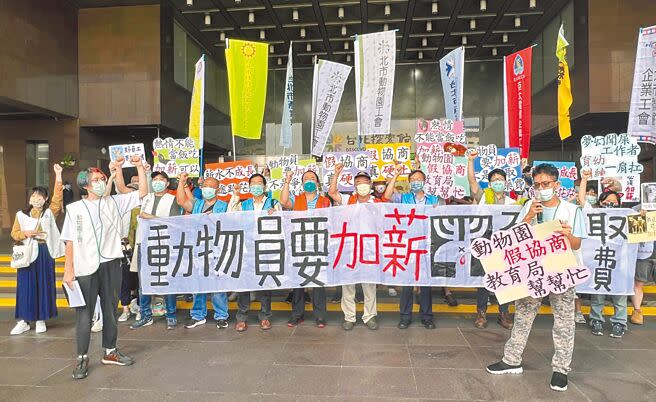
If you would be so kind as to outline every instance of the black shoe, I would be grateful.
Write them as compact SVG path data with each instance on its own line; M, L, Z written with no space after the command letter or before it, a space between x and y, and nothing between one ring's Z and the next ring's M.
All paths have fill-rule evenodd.
M187 302L193 302L193 295L189 294L185 295L184 296L184 300Z
M341 302L341 298L339 294L336 294L331 298L330 303L333 304L339 304Z
M398 325L398 328L401 329L407 329L410 325L411 321L407 320L401 320Z
M217 328L222 329L227 328L229 325L227 320L225 319L218 319L216 324Z
M623 325L619 323L614 323L610 334L609 336L613 338L620 339L622 338L625 332L626 327Z
M122 353L115 348L111 353L105 354L101 361L102 364L109 365L128 366L134 364L134 360L130 357Z
M459 304L456 298L450 293L444 296L444 298L447 303L450 307L455 307Z
M283 301L286 303L292 303L293 297L293 293L291 292L289 292L285 300Z
M83 379L87 377L88 373L88 364L89 360L88 356L78 356L74 370L72 375L74 379Z
M304 300L306 304L310 304L311 302L311 300L310 295L306 292L304 295Z
M551 389L557 391L566 391L568 387L568 380L567 375L562 373L556 372L554 372L552 376L551 382L550 385Z
M422 320L421 322L427 330L428 329L435 329L436 327L433 321L431 320Z
M599 336L603 336L603 329L602 322L598 320L591 320L590 323L591 331L593 335Z
M191 318L186 323L184 327L187 329L191 329L201 325L203 325L206 323L206 319L198 320Z
M523 373L523 369L521 365L513 366L509 365L502 361L488 366L486 369L488 373L497 375L504 374L519 374Z

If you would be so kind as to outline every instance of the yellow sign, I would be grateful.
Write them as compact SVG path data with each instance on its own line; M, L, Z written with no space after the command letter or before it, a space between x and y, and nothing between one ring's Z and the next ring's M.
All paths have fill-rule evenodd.
M410 143L393 143L395 144L367 145L365 150L369 151L371 171L371 176L373 181L386 180L393 176L396 162L405 166L403 175L399 176L399 180L408 180L406 176L412 169L410 154Z

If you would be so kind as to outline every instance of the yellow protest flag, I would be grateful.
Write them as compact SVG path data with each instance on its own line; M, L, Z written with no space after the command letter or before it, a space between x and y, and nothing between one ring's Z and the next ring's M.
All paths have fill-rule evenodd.
M229 88L231 123L233 136L251 139L260 139L264 113L266 97L268 66L268 44L248 41L229 39L225 51Z
M573 101L571 89L571 85L568 66L566 58L566 48L569 44L565 38L562 24L558 34L556 50L556 56L559 64L558 73L558 128L561 141L571 136L570 114L569 109Z
M198 61L195 66L195 72L190 111L189 117L188 136L193 139L197 149L202 149L204 140L204 101L205 67L205 56L203 55Z

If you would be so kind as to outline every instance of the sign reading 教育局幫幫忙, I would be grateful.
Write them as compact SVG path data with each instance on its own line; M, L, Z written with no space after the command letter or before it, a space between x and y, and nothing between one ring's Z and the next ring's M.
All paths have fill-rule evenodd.
M471 245L472 256L480 260L486 273L484 280L484 287L494 293L501 304L527 297L541 298L553 293L563 293L569 288L586 282L590 276L590 272L586 267L582 266L572 250L569 242L563 234L558 232L561 228L560 221L552 221L543 224L532 226L526 223L522 223L505 230L494 232L489 239L479 238L473 241Z
M181 173L188 173L190 177L198 177L200 173L199 162L199 150L196 146L195 141L189 137L181 139L174 139L169 137L165 139L157 138L153 140L153 152L154 158L153 171L158 171L165 172L171 177L177 177Z

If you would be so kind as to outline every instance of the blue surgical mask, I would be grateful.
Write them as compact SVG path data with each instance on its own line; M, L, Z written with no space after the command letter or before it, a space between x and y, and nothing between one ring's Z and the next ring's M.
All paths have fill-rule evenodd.
M208 200L208 201L214 199L216 196L216 189L215 189L211 187L203 187L201 190L203 199Z
M596 205L597 203L597 198L596 196L586 195L585 200L586 198L587 203L589 203L591 205Z
M317 183L313 181L306 181L305 183L304 181L303 187L304 191L310 193L315 192L317 189Z
M499 193L504 192L505 190L506 185L505 181L499 180L495 180L490 183L490 186L494 192Z
M250 185L250 191L253 196L257 197L261 196L264 192L264 186L260 184L252 184L254 185Z
M412 181L414 182L410 182L410 188L411 192L416 193L417 193L423 190L424 186L424 181Z
M151 185L152 185L153 191L157 193L162 192L167 188L166 183L163 181L158 180L154 180Z

